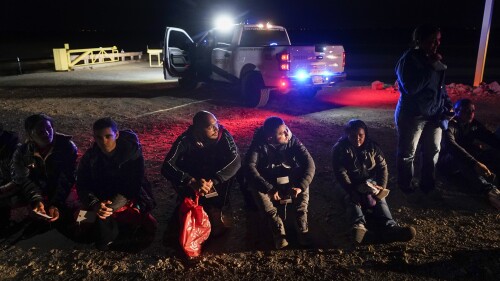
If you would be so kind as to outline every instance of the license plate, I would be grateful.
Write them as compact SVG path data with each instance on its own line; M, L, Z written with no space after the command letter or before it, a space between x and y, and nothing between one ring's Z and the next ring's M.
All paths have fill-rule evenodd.
M313 76L312 79L313 84L320 84L324 83L323 78L322 76Z

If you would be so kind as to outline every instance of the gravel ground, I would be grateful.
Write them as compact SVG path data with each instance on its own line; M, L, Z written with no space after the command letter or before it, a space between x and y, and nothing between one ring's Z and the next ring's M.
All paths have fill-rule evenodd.
M13 238L0 242L0 280L142 280L146 279L235 280L382 280L497 280L500 276L500 215L478 194L440 178L438 184L443 200L435 201L417 196L408 198L395 188L395 154L396 136L393 121L393 110L399 94L391 88L377 91L369 88L369 83L348 81L339 87L322 91L313 101L291 96L275 96L265 108L249 109L239 105L234 90L207 85L191 92L182 92L174 81L164 81L161 69L148 67L145 62L110 67L60 73L36 73L18 76L0 77L0 119L5 129L19 131L25 116L43 111L53 117L57 131L72 135L81 155L91 143L91 126L94 120L103 116L111 116L124 128L130 128L137 132L144 148L147 172L159 204L154 213L160 224L154 242L142 251L121 251L99 252L90 245L74 243L54 230L13 244ZM290 247L280 251L273 250L257 213L244 210L242 197L237 187L233 189L230 208L223 211L232 227L223 237L207 241L202 258L186 261L171 254L162 244L162 238L175 196L169 185L159 172L164 156L177 136L188 126L194 113L201 109L213 112L233 135L243 155L247 149L254 130L270 115L283 117L291 129L307 146L317 165L316 176L311 186L310 223L315 247L305 249L298 246L292 235ZM393 189L388 199L393 215L400 224L415 226L418 237L409 243L354 246L349 244L340 191L334 188L330 158L330 148L341 135L343 123L352 118L361 118L367 122L372 137L380 144L388 159L390 175L389 188ZM498 95L484 94L470 97L477 101L476 117L493 130L499 123L498 106L500 102ZM14 214L20 217L27 212L19 208ZM453 101L462 96L454 95Z

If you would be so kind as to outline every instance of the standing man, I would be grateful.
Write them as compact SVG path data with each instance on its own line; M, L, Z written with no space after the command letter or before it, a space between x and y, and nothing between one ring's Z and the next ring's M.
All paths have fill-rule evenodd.
M103 118L96 121L93 125L94 144L84 154L79 164L77 172L77 189L79 197L83 205L83 210L87 211L87 219L90 223L95 219L93 223L93 236L97 249L106 250L111 243L116 239L121 230L132 231L140 229L146 233L150 239L156 231L157 222L150 213L154 205L151 201L149 183L145 177L144 160L140 143L136 134L130 130L119 131L116 122L110 118Z
M498 209L500 209L500 192L495 184L495 177L500 173L500 139L482 124L474 118L476 109L474 103L469 99L460 99L454 104L455 117L450 121L448 130L444 132L444 149L440 158L440 166L449 176L460 171L460 176L464 177L475 189L487 195L491 204ZM489 145L486 149L480 142Z
M452 116L452 104L447 94L444 81L446 66L441 61L442 57L437 51L441 41L441 33L439 28L431 25L421 25L414 30L413 37L413 47L404 53L398 62L396 68L397 80L400 96L395 112L395 119L398 136L397 165L398 173L398 185L403 192L408 193L415 191L415 187L412 181L414 174L414 163L417 146L420 141L422 153L422 166L419 187L426 195L435 189L435 168L439 155L442 130L446 128L448 119Z
M225 228L222 218L222 208L226 203L229 191L234 177L241 166L241 162L237 147L230 133L221 125L213 114L207 111L199 111L193 118L193 123L187 130L178 137L165 157L161 171L162 175L171 182L173 187L177 193L177 205L167 231L167 244L177 241L176 237L179 233L178 207L185 197L193 197L197 194L201 195L199 202L207 212L212 227L211 236L216 236L222 234Z
M282 203L287 204L290 200L296 213L296 226L298 233L299 243L305 246L310 244L307 213L309 200L309 186L313 179L315 172L315 165L313 159L304 145L290 130L282 119L278 117L268 117L262 126L256 130L251 144L245 158L245 169L249 187L254 196L257 206L265 215L270 225L276 249L282 249L288 245L286 238L285 227L275 205Z

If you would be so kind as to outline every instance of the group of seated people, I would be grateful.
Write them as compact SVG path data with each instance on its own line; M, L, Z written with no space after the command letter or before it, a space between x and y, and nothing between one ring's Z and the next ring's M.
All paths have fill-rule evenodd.
M46 115L38 114L27 118L25 122L26 141L20 145L15 133L1 130L0 165L0 221L2 229L8 228L11 208L20 204L29 204L32 218L44 222L72 224L76 221L92 225L86 229L98 249L107 249L124 229L140 230L154 235L158 224L150 212L155 206L150 185L145 176L143 155L137 135L129 130L118 130L117 124L110 118L98 119L93 126L94 144L85 152L77 166L77 149L70 137L55 132L53 120ZM176 208L168 224L166 239L177 244L179 232L179 206L185 197L199 197L199 203L206 210L212 227L211 236L218 236L226 230L221 210L228 202L229 191L237 175L243 175L246 185L240 187L248 203L256 205L265 221L276 250L288 246L285 224L277 209L292 207L298 241L303 246L311 245L308 222L309 187L315 174L315 163L303 143L294 135L281 118L273 116L266 119L261 127L256 129L250 146L242 161L236 144L231 135L211 112L201 111L194 115L192 124L176 140L167 154L160 172L171 184L177 194ZM352 227L351 238L354 243L380 242L409 241L416 235L416 230L409 226L399 226L393 218L385 198L388 194L388 170L385 157L379 145L369 137L367 124L355 118L346 124L344 134L333 146L332 155L333 174L336 180L332 187L337 186L344 195L344 205L347 219ZM460 170L470 183L487 193L491 202L499 202L500 196L494 176L498 168L498 158L489 164L488 160L498 156L499 139L474 119L474 104L469 100L459 100L455 106L455 116L445 134L442 160L450 173ZM493 148L487 152L474 144L476 139L486 142ZM78 195L77 204L68 204L68 195L75 188Z

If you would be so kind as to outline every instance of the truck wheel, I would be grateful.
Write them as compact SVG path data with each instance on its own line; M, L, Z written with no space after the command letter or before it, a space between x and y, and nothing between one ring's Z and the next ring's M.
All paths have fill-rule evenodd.
M251 107L261 107L266 105L269 99L270 90L265 88L264 82L260 73L256 72L250 72L243 77L242 84L242 97L244 102L246 106Z
M299 91L299 95L304 97L311 98L315 97L317 93L317 92L321 90L321 88L316 87L312 87L310 88L306 88L302 89Z
M191 78L185 77L178 79L179 86L184 90L192 90L196 88L197 82L196 80Z

